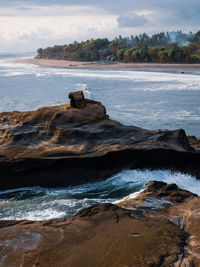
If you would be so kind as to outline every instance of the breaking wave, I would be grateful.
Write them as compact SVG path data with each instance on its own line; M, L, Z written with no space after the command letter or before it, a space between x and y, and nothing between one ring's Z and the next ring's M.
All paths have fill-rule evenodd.
M126 197L132 197L136 196L138 192L144 189L146 183L153 180L162 181L169 183L175 183L180 187L188 190L199 195L200 191L200 181L189 175L182 174L178 172L172 173L169 171L151 171L127 170L129 171L124 171L104 181L96 183L90 183L74 187L60 188L54 188L50 189L38 187L28 188L22 188L4 191L0 191L0 220L21 220L25 219L32 220L41 220L68 216L72 216L77 213L81 209L97 203L114 202Z

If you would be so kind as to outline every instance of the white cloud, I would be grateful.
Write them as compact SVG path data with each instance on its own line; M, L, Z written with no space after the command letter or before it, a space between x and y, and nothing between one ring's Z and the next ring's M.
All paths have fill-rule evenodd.
M112 32L116 30L117 26L117 15L110 15L106 14L96 13L96 7L93 11L90 9L86 9L81 7L77 7L77 13L69 12L63 16L59 14L60 6L56 11L54 6L52 11L53 15L47 15L48 11L45 15L41 12L44 15L33 16L20 16L16 15L8 16L0 16L0 32L1 48L6 43L15 47L21 44L23 51L24 47L23 44L30 43L29 48L36 50L38 46L40 47L47 44L51 45L63 42L67 43L76 40L80 41L87 38L92 38L95 36L99 36L104 37L106 32ZM68 8L72 11L75 7ZM67 8L65 6L65 11ZM64 11L61 13L65 13Z
M95 28L99 32L117 27L116 15L109 15L99 9L85 6L54 6L48 7L40 6L30 7L31 8L24 7L22 8L16 7L12 9L8 8L0 8L0 29L1 39L8 41L15 39L19 36L23 35L28 37L31 33L41 34L44 38L47 37L59 37L69 35L76 37L80 33L81 33L89 28Z
M111 39L119 35L125 36L134 35L145 32L150 34L162 31L178 30L191 31L199 31L197 23L200 17L199 13L200 7L199 0L191 0L193 4L189 3L188 0L167 0L163 2L156 0L148 1L150 0L125 0L121 1L107 0L85 0L83 5L83 0L58 0L56 6L54 0L0 0L0 51L13 50L23 51L24 50L35 50L39 47L43 47L67 43L77 40L77 41L86 40L91 38L104 37Z

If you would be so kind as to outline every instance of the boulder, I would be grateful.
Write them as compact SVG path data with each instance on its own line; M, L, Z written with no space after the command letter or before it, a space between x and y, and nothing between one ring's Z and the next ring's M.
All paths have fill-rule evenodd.
M70 102L72 108L84 108L86 104L86 102L84 96L83 91L75 91L77 92L72 92L69 94Z

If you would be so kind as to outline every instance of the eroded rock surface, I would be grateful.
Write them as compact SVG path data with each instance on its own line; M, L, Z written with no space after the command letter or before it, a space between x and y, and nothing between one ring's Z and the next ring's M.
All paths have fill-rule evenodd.
M132 126L126 126L115 121L109 119L105 108L100 102L84 99L85 104L80 108L73 108L70 104L50 107L44 107L34 111L24 112L6 112L0 113L0 189L37 185L51 187L72 185L104 179L120 171L125 168L167 168L180 170L200 177L200 153L189 144L186 134L182 129L172 131L164 130L148 130Z
M125 209L112 204L99 204L82 210L76 215L71 218L67 218L36 222L26 221L0 221L0 242L1 246L0 251L1 266L8 267L13 266L21 266L26 267L33 266L52 267L56 266L60 267L64 266L73 267L91 267L95 266L102 267L109 266L113 267L134 266L181 266L199 266L200 262L200 198L193 194L172 185L167 185L161 182L152 182L147 185L145 190L141 195L141 202L144 202L144 194L146 197L153 196L158 201L164 197L159 194L164 190L166 198L167 197L177 191L177 199L172 199L165 205L155 210L141 206L135 209ZM186 197L180 201L179 195L183 195Z
M173 203L181 203L185 201L187 199L197 197L197 195L192 193L189 191L181 189L175 184L168 184L164 182L160 181L151 181L146 184L146 187L137 197L133 198L125 198L117 205L123 208L130 209L136 209L141 208L147 212L147 211L158 210L169 205L173 205Z
M70 102L71 107L74 108L81 108L85 107L86 103L84 96L83 91L75 91L77 92L73 92L69 94Z

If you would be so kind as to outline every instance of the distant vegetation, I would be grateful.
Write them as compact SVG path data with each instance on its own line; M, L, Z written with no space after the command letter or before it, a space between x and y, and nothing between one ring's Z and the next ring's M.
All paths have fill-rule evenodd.
M111 41L106 38L100 39L101 38L89 40L82 42L77 42L67 45L57 45L53 47L43 48L38 49L36 58L65 60L82 61L98 61L115 60L126 62L144 62L167 63L200 63L200 31L195 34L192 33L186 34L180 31L175 32L165 33L164 32L150 36L144 33L138 36L133 36L124 38L120 36Z

